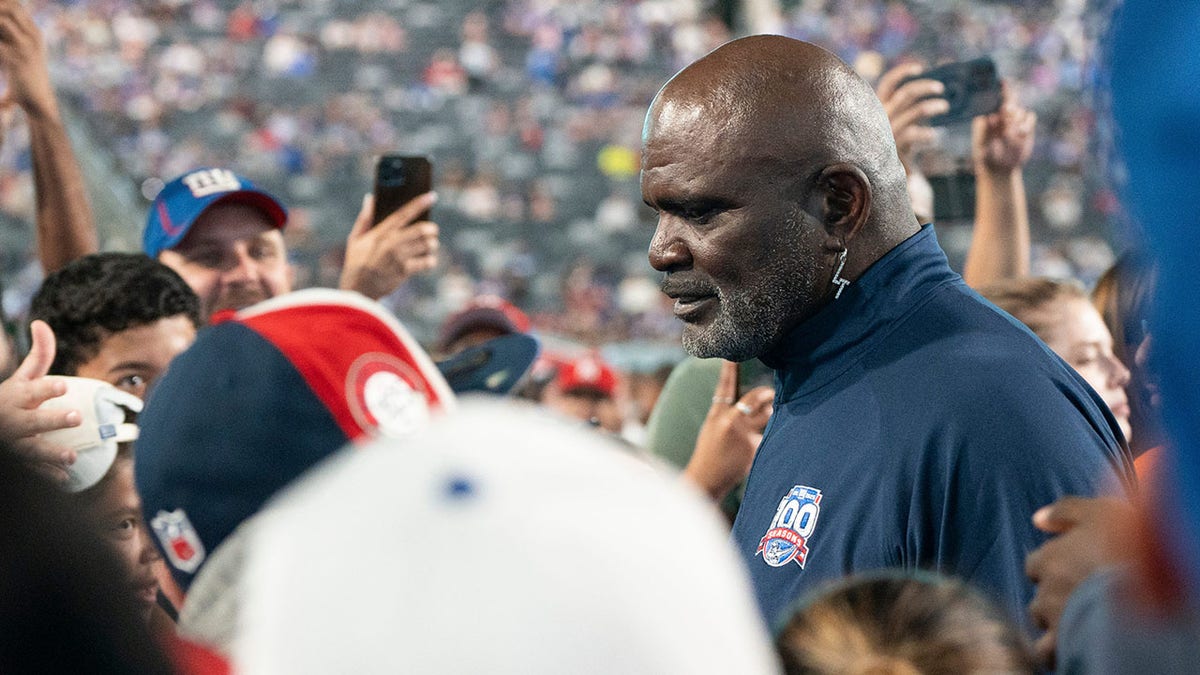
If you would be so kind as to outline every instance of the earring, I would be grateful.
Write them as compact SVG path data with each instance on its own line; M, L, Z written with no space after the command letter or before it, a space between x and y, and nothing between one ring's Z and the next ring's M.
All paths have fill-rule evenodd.
M833 274L831 283L838 286L835 296L835 300L838 299L847 286L850 285L851 281L840 276L847 259L847 249L842 249L839 254L837 267Z

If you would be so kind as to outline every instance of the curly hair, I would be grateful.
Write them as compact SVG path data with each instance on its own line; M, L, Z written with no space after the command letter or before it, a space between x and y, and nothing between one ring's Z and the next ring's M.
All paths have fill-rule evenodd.
M47 277L32 300L29 319L40 319L49 324L56 337L56 354L50 373L60 375L73 375L79 367L97 355L104 340L115 333L178 315L186 316L198 329L201 325L199 298L177 273L161 263L142 254L109 252L89 255L76 260Z

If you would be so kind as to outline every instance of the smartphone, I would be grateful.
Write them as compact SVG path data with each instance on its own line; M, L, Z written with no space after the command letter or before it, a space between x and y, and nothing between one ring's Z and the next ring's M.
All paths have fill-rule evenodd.
M394 154L386 154L379 157L376 166L373 225L378 225L381 221L408 202L432 189L432 164L425 156L405 156ZM430 214L426 209L414 222L428 219Z
M968 61L946 64L906 79L905 82L917 79L933 79L944 83L944 92L941 96L950 104L947 112L929 119L928 124L935 126L943 126L968 121L974 117L998 111L1002 102L1001 83L995 64L990 58L985 57Z

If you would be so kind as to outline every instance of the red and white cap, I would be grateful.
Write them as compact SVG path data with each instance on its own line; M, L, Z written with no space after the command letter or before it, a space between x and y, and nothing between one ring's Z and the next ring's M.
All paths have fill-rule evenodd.
M590 354L567 361L559 366L555 378L555 383L559 390L566 394L583 390L596 392L609 398L616 397L618 379L616 371L596 354Z
M376 303L350 291L311 289L276 297L243 310L201 332L193 346L176 358L158 383L141 417L135 474L146 520L176 580L186 589L207 558L241 522L250 517L279 490L348 443L362 443L376 437L404 438L455 407L455 396L429 357L396 319Z

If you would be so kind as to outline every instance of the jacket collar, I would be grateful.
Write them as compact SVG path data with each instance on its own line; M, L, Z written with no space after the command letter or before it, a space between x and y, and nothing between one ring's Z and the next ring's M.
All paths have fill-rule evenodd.
M933 226L929 223L882 257L844 291L841 298L832 301L807 320L793 328L771 351L761 357L762 362L776 371L776 389L784 400L815 391L845 372L885 339L901 319L915 308L917 301L936 286L961 278L949 266L945 255L937 241Z

